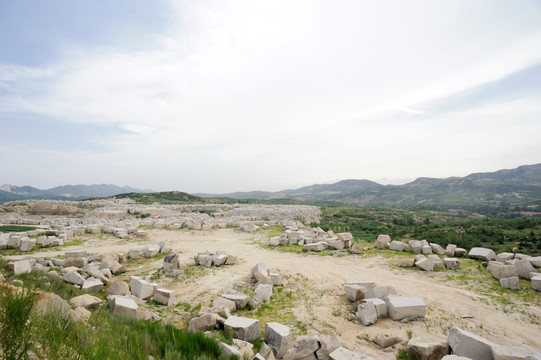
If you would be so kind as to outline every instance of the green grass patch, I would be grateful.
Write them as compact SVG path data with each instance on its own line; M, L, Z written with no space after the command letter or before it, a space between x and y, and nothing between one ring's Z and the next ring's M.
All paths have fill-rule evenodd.
M4 226L0 226L0 232L8 233L9 232L23 232L35 230L37 229L36 227L28 226L8 225L2 225Z

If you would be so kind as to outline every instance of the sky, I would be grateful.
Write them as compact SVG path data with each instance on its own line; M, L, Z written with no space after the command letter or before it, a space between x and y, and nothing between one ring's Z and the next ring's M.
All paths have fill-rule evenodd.
M288 1L178 1L110 0L80 1L58 0L0 0L0 184L29 185L43 189L66 184L115 184L159 191L173 190L212 193L260 190L274 191L348 179L368 179L384 184L402 184L420 177L450 177L541 163L541 1L460 0Z

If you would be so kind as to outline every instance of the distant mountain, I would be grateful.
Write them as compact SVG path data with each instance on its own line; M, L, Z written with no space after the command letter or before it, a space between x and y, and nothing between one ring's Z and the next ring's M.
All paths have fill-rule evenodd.
M456 208L487 211L494 208L509 208L515 206L525 206L529 204L534 204L541 207L541 164L521 166L515 169L503 170L490 173L476 173L463 177L452 177L443 179L423 177L404 185L383 185L367 180L345 180L332 184L317 184L296 189L292 189L275 192L267 192L261 191L245 193L234 193L217 195L199 194L205 197L228 197L240 199L254 198L262 200L279 199L290 199L309 202L330 201L366 207L394 207L448 209Z
M137 189L127 186L120 187L120 186L105 184L99 185L64 185L44 190L28 186L4 185L0 186L0 204L9 201L34 199L38 200L42 199L61 200L74 200L97 197L107 197L124 193L148 193L153 191Z

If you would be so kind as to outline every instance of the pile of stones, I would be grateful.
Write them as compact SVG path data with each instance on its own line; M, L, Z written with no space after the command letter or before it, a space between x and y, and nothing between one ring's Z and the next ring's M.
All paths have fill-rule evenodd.
M199 253L195 258L195 263L198 265L209 268L213 266L229 265L233 265L237 262L237 258L233 255L229 255L223 251L218 251L214 252L208 250L204 253Z
M347 284L344 288L346 297L349 301L354 303L355 314L362 325L367 326L375 324L378 319L389 318L395 321L408 321L425 317L427 307L423 300L417 297L409 297L399 296L394 288L390 286L376 286L375 281L359 281Z
M530 360L541 359L541 353L531 349L513 346L506 346L493 343L479 336L456 327L449 330L448 339L442 339L435 337L415 337L409 340L407 346L408 357L426 360L433 359L452 360L503 359Z
M298 245L303 246L303 251L322 251L329 248L340 250L349 249L352 247L354 238L351 233L347 232L339 233L335 234L332 230L327 231L327 232L318 227L314 228L306 227L307 228L302 228L290 226L286 226L284 231L279 236L269 238L269 245L275 246Z
M84 230L75 231L73 230L51 230L37 229L35 230L20 232L13 232L5 234L0 233L0 250L5 249L19 249L20 252L28 252L33 250L36 244L42 247L51 247L62 246L69 239L75 236L79 236L84 233Z
M163 254L171 252L171 247L166 245L163 241L158 244L155 244L139 246L129 249L127 255L128 259L151 258L159 254Z

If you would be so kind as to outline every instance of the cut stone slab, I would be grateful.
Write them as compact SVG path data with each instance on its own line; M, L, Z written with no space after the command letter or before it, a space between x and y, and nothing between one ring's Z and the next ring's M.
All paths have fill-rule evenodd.
M65 255L65 259L72 258L83 258L87 257L87 251L85 250L81 250L77 251L66 251L64 255Z
M378 318L376 307L374 303L372 302L364 302L366 303L361 303L358 307L357 313L356 314L359 319L362 325L367 326L372 325L376 323Z
M70 303L75 307L82 307L86 309L91 308L96 308L103 304L104 302L103 300L95 296L89 295L90 294L86 294L78 296L77 296L71 299L70 298Z
M346 297L349 301L354 302L358 300L360 300L364 298L364 294L367 290L368 289L364 286L356 284L349 284L345 286L344 285L344 289Z
M271 284L260 284L256 287L253 299L255 302L260 304L270 299L273 293L273 285Z
M402 252L403 251L406 249L408 245L400 241L395 241L397 240L390 242L389 247L389 249Z
M471 358L467 357L460 356L456 355L447 355L443 357L442 360L472 360Z
M391 319L396 321L401 320L407 318L424 318L426 311L426 305L423 300L417 297L406 297L390 294L385 300L388 305L388 315Z
M68 258L64 260L64 267L69 267L74 266L80 268L81 268L85 267L88 263L88 259L86 258Z
M520 259L522 260L517 260L514 265L517 271L519 277L525 279L531 279L531 273L536 271L535 270L535 269L532 265L528 260L529 259Z
M504 346L496 344L492 346L492 354L495 360L536 360L541 359L541 352L536 351L531 349L514 346Z
M371 288L365 292L364 297L365 299L374 298L378 298L384 300L387 296L392 295L396 295L397 293L395 289L391 286L381 286L377 287Z
M129 285L123 281L115 281L108 286L107 293L109 295L125 295L129 293Z
M375 244L375 247L379 249L388 249L391 241L391 239L389 235L381 234L377 237Z
M445 255L446 250L442 248L439 244L433 243L428 244L431 246L433 253L441 255Z
M400 337L388 337L376 338L372 340L373 342L381 348L386 348L393 345L400 343L403 341Z
M69 283L75 284L81 286L85 283L86 280L78 273L76 272L68 272L64 274L63 279L65 281Z
M8 267L15 273L13 274L17 275L26 273L30 273L32 269L32 266L29 260L20 260L11 263L10 262Z
M233 337L242 340L247 341L258 340L261 336L261 328L259 320L242 317L234 316L233 315L228 318L224 324L226 330L231 329L233 333Z
M515 266L513 265L507 265L494 261L490 261L487 268L490 271L494 278L499 279L505 278L516 277L518 274Z
M112 310L113 314L125 316L131 318L137 318L137 314L138 306L134 300L125 297L119 296L113 296L112 303Z
M514 259L514 255L515 256L513 253L503 252L504 253L497 254L496 257L496 261L499 261L504 263L507 261Z
M460 260L459 260L455 258L451 258L445 257L447 258L443 258L443 262L446 268L451 269L460 269L461 265Z
M89 292L99 292L102 290L104 286L103 282L98 279L90 278L84 282L84 283L81 288L83 290Z
M457 327L453 327L449 332L448 339L449 345L454 355L464 356L472 359L481 360L493 360L492 349L494 344L483 338L472 333L463 330Z
M222 296L223 298L231 300L235 302L236 306L237 309L241 309L245 308L250 300L250 296L243 294L223 294Z
M36 244L36 239L34 239L26 238L21 241L21 245L20 246L19 251L23 252L27 252L31 251Z
M275 322L271 322L266 324L265 331L265 341L272 350L273 353L276 358L283 358L286 354L288 350L292 347L294 342L293 337L291 330L288 326Z
M507 289L514 290L520 290L520 286L519 277L517 276L512 276L514 277L503 278L499 279L501 286Z
M188 330L193 332L198 333L215 329L217 324L217 318L215 314L210 313L204 314L198 317L192 318L189 322Z
M297 360L302 359L317 360L314 354L320 347L319 339L317 335L305 335L297 337L293 346L287 353L282 360Z
M475 247L470 250L470 251L468 255L470 258L482 260L487 261L496 259L496 255L492 249L485 248L481 247Z
M419 337L410 339L407 346L408 355L412 358L416 356L422 360L440 360L444 356L448 354L449 350L448 341L432 337Z
M440 259L438 255L434 254L430 255L428 255L428 259L433 263L435 269L445 269L445 266L441 259Z
M388 310L388 306L386 302L384 300L377 298L369 298L371 299L360 300L363 302L370 302L374 304L376 308L377 314L378 319L387 317Z
M221 297L215 297L213 301L213 307L220 308L224 308L231 312L235 310L236 310L236 303L232 300Z
M308 244L303 245L303 250L306 251L322 251L328 248L329 245L325 242L321 241L319 242Z
M427 271L433 271L434 267L434 265L432 261L428 258L425 258L415 262L415 266L422 270Z
M175 292L172 290L165 289L161 288L158 288L155 293L153 299L157 302L164 305L168 306L173 304L175 299Z

